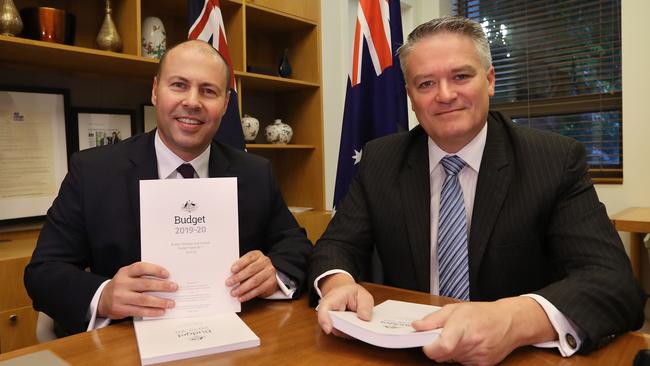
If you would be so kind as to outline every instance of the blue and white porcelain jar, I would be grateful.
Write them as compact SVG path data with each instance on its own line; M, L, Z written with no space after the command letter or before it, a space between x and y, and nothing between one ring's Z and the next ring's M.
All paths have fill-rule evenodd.
M287 144L291 140L293 133L292 128L287 124L283 123L281 119L276 119L274 123L267 126L265 130L265 134L267 142L274 144Z

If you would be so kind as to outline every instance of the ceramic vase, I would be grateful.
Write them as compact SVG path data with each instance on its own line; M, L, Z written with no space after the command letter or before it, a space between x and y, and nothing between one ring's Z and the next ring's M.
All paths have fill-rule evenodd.
M265 130L265 136L268 143L275 144L287 144L291 140L293 133L292 128L287 124L283 123L281 119L276 119L274 123L267 126Z
M256 138L259 131L259 120L246 114L245 114L241 121L244 138L246 142L254 142Z
M142 24L142 56L152 58L160 59L166 51L166 32L162 21L157 17L146 17Z
M104 50L117 52L121 51L122 45L121 37L118 33L115 25L112 18L112 10L110 0L106 0L105 11L105 17L103 23L99 32L96 39L96 42L99 49Z
M23 23L18 12L13 0L0 0L0 34L8 36L14 36L18 34L22 31L23 27Z
M291 75L292 71L291 66L288 59L288 49L284 49L283 56L278 67L278 72L279 76L287 78Z

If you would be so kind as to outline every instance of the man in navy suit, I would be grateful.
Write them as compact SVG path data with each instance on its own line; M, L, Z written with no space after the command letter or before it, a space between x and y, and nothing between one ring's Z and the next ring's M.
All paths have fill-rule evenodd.
M489 45L479 24L460 17L443 17L418 26L398 52L410 100L420 125L409 132L387 136L366 144L358 172L328 228L318 242L311 259L309 285L313 286L312 301L320 297L318 319L326 334L333 330L328 310L353 310L362 319L370 319L374 299L357 281L374 248L382 261L385 284L460 298L471 301L451 305L412 324L416 330L443 328L441 336L422 350L435 361L482 365L498 363L516 348L525 345L557 348L563 356L589 351L608 343L617 335L642 326L645 297L633 277L629 260L589 177L584 147L575 140L515 125L499 112L489 112L489 97L494 94L495 74L491 61ZM452 265L444 268L449 251L441 251L451 227L462 227L453 237L459 244ZM452 210L441 209L454 195L444 194L448 175L457 177L460 194ZM465 208L452 225L438 224L461 208ZM461 297L442 289L460 290ZM449 160L459 169L449 169Z
M159 316L174 305L174 301L149 295L149 291L174 292L178 285L168 280L168 270L153 263L140 262L139 181L145 179L166 179L183 178L177 168L183 164L190 164L188 177L237 177L238 192L240 258L231 266L232 276L226 279L214 279L232 287L231 294L243 302L255 297L290 298L297 296L305 281L305 272L312 245L289 211L282 197L268 160L211 141L228 106L230 71L222 56L206 42L194 40L185 42L168 51L160 63L159 72L154 79L151 99L156 108L158 128L150 133L137 136L114 145L83 151L72 156L69 171L48 214L31 261L25 270L25 285L36 309L49 314L64 333L74 333L103 326L114 320L132 316Z

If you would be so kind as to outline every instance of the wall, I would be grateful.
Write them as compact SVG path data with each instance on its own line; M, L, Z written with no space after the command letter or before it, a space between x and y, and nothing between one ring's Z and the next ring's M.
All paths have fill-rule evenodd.
M605 204L610 215L630 206L650 206L650 145L648 141L650 137L650 119L647 106L650 100L650 92L647 88L650 84L650 48L647 37L647 15L650 11L650 2L633 0L622 0L622 65L623 99L623 164L624 176L622 185L597 185L596 188L601 201ZM643 283L646 293L650 293L650 269L648 256L644 256L642 266L642 273ZM626 246L629 241L629 234L621 233Z

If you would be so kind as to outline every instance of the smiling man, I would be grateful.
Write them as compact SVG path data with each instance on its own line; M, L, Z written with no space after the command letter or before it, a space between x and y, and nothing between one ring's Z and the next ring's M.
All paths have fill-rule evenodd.
M501 113L489 111L489 97L494 94L495 76L488 43L479 24L462 17L443 17L418 26L398 51L408 94L420 125L409 132L383 137L367 144L356 176L328 228L316 245L310 264L310 282L313 302L320 296L318 319L326 334L333 330L328 310L351 310L367 321L372 315L373 298L357 281L374 248L382 261L385 284L468 301L451 305L413 324L416 330L443 328L440 338L422 349L427 356L439 362L457 362L470 365L488 365L498 363L517 347L528 345L557 348L563 356L592 350L610 342L616 335L642 326L645 297L633 277L629 260L588 175L584 146L572 139L515 125Z
M82 151L71 156L69 171L48 214L31 261L25 270L25 285L36 309L44 312L54 319L60 334L75 333L107 325L110 321L132 316L159 316L174 305L173 301L145 294L149 291L177 291L177 285L165 279L170 275L165 269L153 263L140 262L139 180L220 177L236 177L238 190L239 232L241 258L232 265L232 277L225 279L214 279L232 287L231 295L244 302L255 297L288 298L297 297L305 281L307 261L313 247L287 208L271 170L270 163L264 159L212 141L228 105L230 72L222 56L208 43L194 40L182 43L168 51L160 62L159 72L154 80L151 99L157 110L157 130L125 140L114 145Z

